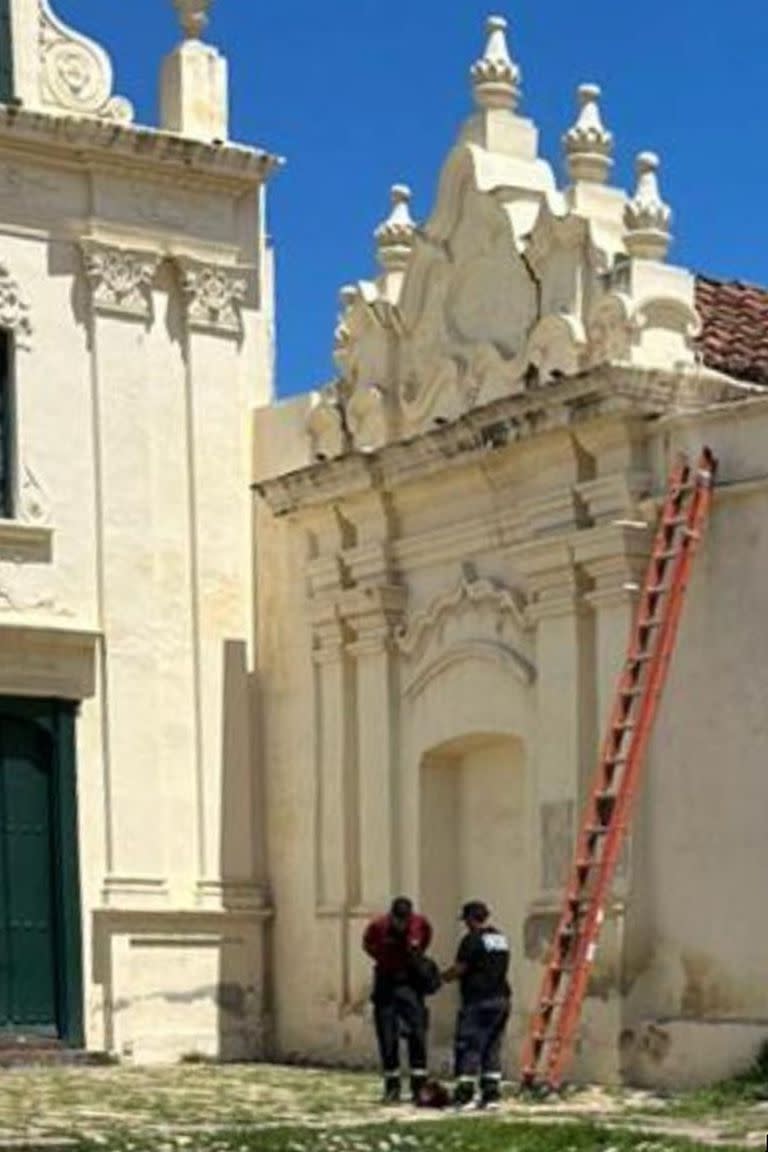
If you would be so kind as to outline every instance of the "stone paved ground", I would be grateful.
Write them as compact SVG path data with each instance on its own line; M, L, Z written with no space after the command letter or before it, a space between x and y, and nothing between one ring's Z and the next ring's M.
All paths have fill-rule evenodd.
M341 1132L362 1124L401 1122L427 1123L436 1116L408 1108L385 1112L377 1105L378 1080L368 1075L259 1065L228 1066L181 1065L169 1068L29 1068L0 1071L0 1145L60 1146L67 1142L89 1143L136 1152L170 1152L174 1149L218 1148L244 1152L277 1145L253 1137L281 1126ZM698 1143L764 1148L768 1126L768 1103L725 1093L666 1099L638 1091L611 1092L594 1088L541 1104L524 1103L510 1096L503 1108L504 1119L536 1126L564 1122L574 1137L595 1122L614 1134L646 1132L648 1149L672 1147L674 1137L686 1137ZM398 1140L356 1146L397 1149ZM323 1147L332 1148L331 1138L322 1140ZM453 1147L447 1139L434 1147ZM285 1144L303 1150L303 1143Z

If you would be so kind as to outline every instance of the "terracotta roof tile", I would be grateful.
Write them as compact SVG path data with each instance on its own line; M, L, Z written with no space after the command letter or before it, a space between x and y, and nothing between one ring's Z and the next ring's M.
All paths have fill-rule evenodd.
M696 307L701 317L703 328L698 341L705 365L741 380L768 386L768 289L762 288L737 281L722 281L700 275L696 280Z

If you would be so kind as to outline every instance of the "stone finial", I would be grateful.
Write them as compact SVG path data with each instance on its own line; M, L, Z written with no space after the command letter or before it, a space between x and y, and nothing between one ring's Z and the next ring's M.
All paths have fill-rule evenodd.
M613 162L612 157L614 142L612 133L604 127L599 106L601 88L594 84L581 84L578 89L579 113L576 122L563 137L569 176L572 182L582 181L603 185L607 180Z
M521 72L510 56L506 38L507 20L500 16L490 16L486 25L488 37L484 54L471 68L471 75L475 100L478 107L487 109L502 108L515 111L520 93Z
M635 195L627 204L624 217L626 232L625 242L631 257L661 261L665 259L671 240L670 228L672 217L671 209L661 199L657 173L660 165L658 156L650 151L638 154L636 162L638 181Z
M161 128L189 138L210 142L225 142L228 137L229 108L228 103L228 69L226 60L214 46L202 42L200 38L207 23L211 0L173 0L186 37L164 61L161 79Z
M377 251L379 262L386 271L404 271L413 246L416 225L411 216L410 205L412 194L410 188L403 184L394 184L391 189L391 197L392 209L388 217L379 225L374 234L377 244Z
M186 39L199 40L208 23L208 10L210 6L211 0L173 0Z

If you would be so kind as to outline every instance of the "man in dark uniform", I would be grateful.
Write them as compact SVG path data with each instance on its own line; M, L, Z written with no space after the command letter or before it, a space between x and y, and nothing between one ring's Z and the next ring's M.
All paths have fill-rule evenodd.
M403 1033L407 1041L411 1081L411 1094L416 1103L427 1078L427 1042L428 1014L418 970L418 958L424 956L432 940L432 929L428 919L414 912L412 903L407 897L399 897L393 901L389 913L370 922L363 937L363 948L375 962L373 991L374 1019L384 1079L384 1100L389 1103L398 1103L401 1091L400 1068L400 1037Z
M502 1041L510 1013L511 995L508 977L510 955L507 937L490 923L490 911L482 901L475 900L464 904L460 917L468 930L459 944L455 964L441 975L444 983L458 979L460 983L461 1005L457 1018L455 1044L455 1072L457 1083L454 1101L458 1106L473 1106L477 1078L479 1074L481 1093L479 1103L481 1107L496 1107L500 1099Z

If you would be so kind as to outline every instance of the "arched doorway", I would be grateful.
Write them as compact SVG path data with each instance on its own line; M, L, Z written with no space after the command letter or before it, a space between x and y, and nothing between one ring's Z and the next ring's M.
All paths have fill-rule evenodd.
M521 740L509 735L472 733L430 750L422 757L420 773L420 813L419 846L420 902L435 926L435 953L444 961L451 959L463 928L458 921L459 908L466 899L481 898L489 904L495 921L509 936L512 952L512 980L522 967L521 944L526 903L529 893L527 865L525 748ZM437 1059L444 1063L450 1061L456 1005L455 990L444 990L432 1003L432 1046ZM507 1044L509 1059L515 1058L512 1027Z

